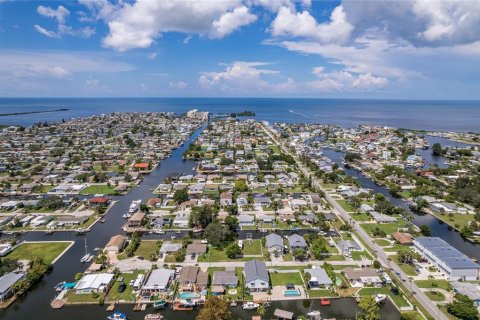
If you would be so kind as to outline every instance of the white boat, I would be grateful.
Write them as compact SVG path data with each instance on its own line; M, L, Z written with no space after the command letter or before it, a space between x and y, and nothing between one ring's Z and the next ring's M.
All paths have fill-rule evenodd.
M384 294L377 294L375 297L375 301L377 304L382 302L386 300L386 295Z
M115 312L115 313L109 316L107 316L107 319L110 320L126 320L128 319L126 315L122 313L118 312Z
M142 201L141 200L141 199L137 200L132 201L131 206L130 204L129 211L127 212L132 213L136 212L139 208Z
M80 259L81 263L90 262L93 258L94 256L89 253L88 250L87 241L85 237L85 255Z
M149 314L145 315L144 320L162 320L163 318L163 316L161 314L157 313L155 314Z
M125 219L129 219L127 218L131 217L131 214L127 213L125 215L124 213L122 217Z
M243 310L254 310L258 308L259 306L259 304L257 303L251 302L247 302L243 304L242 307Z

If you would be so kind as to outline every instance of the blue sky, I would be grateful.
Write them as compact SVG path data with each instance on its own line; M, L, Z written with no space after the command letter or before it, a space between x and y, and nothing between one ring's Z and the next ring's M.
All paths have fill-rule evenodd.
M0 0L0 96L136 96L140 97L187 96L307 97L421 99L480 99L480 1L415 0L377 1L346 0L342 1L242 0L126 0L14 1Z

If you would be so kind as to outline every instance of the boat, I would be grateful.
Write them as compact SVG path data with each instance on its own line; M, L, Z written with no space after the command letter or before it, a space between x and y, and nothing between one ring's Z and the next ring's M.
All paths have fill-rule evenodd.
M122 217L125 219L127 219L131 217L131 214L127 213L125 215L124 213Z
M107 319L110 320L128 320L127 316L124 314L120 312L115 312L111 315L107 316Z
M132 201L132 202L130 206L128 211L129 213L133 213L137 211L139 208L141 203L141 199L136 200Z
M180 300L182 301L178 301L173 304L173 310L176 311L191 311L195 305L191 300Z
M105 223L106 221L103 217L100 221L100 223Z
M321 319L321 312L319 311L311 311L307 313L307 317L310 318L315 319L313 320Z
M85 237L85 255L80 259L81 263L90 262L93 258L95 256L91 255L88 251L87 240Z
M157 300L159 301L155 301L153 304L154 309L161 309L166 307L167 303L167 301L163 300Z
M257 303L251 302L247 302L243 304L242 307L243 310L253 310L257 309L260 305Z
M157 313L155 314L149 314L145 315L144 320L162 320L163 318L163 316L161 314Z
M384 294L377 294L375 297L375 302L378 304L384 302L386 299L386 295Z
M63 281L59 283L53 288L57 291L55 292L60 292L62 291L64 286L66 282L67 281Z
M321 298L320 300L320 304L323 306L329 306L331 303L329 299L325 298Z

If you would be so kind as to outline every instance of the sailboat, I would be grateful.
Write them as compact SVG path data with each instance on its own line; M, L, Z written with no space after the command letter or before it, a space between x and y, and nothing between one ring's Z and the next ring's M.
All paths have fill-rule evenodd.
M93 255L91 255L88 251L87 241L85 237L85 255L80 259L81 263L89 262L93 259Z

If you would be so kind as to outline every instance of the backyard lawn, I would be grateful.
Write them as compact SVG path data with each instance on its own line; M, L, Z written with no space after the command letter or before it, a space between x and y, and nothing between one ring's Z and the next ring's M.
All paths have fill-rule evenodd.
M330 290L326 289L319 289L317 290L308 290L308 292L309 298L313 298L328 297L334 297L338 295Z
M118 292L118 288L121 282L115 281L107 296L108 302L121 301L135 301L136 295L133 291L133 287L129 285L130 280L135 280L140 273L145 274L145 271L138 271L138 270L131 273L123 273L118 277L123 277L123 281L127 286L124 292L120 293Z
M114 187L113 186L101 185L91 185L80 192L81 195L85 195L98 194L110 195L115 193Z
M383 239L376 239L375 242L380 246L387 246L391 245L391 242L387 240Z
M153 254L158 255L159 251L159 248L156 240L142 240L139 245L135 251L133 256L137 256L142 257L146 260L150 260L150 255ZM123 252L122 254L121 254L117 256L119 260L122 260L128 258Z
M13 251L7 255L7 258L17 260L32 260L38 257L42 258L44 262L48 263L52 263L70 244L70 242L37 242L35 243L24 243L18 247Z
M353 212L356 210L346 201L348 200L341 199L336 201L345 211L349 212Z
M303 285L302 277L300 273L301 272L297 272L279 273L271 272L270 275L272 286L283 286L287 284L302 285Z
M400 262L397 255L394 255L390 256L395 263L409 276L415 276L418 274L415 272L415 268L413 265L401 263Z
M244 241L243 252L244 255L262 255L261 240L246 240L248 241Z
M214 248L209 248L208 252L205 254L199 256L198 258L198 262L213 262L234 261L247 261L252 259L253 258L244 257L236 259L231 259L227 257L225 250L221 250Z
M372 219L370 214L366 213L354 213L356 214L352 214L351 216L354 220L362 222L369 221Z
M389 295L390 297L398 307L404 307L408 306L408 304L406 300L400 295L396 295L391 292L390 287L384 287L380 288L373 287L369 288L362 288L358 293L360 296L382 294Z
M93 303L100 301L99 300L103 295L104 294L93 293L77 294L72 290L71 290L66 293L65 297L68 301L68 303L74 303L78 304Z
M365 260L370 260L373 258L365 251L353 251L352 254L352 259L357 261L367 259Z

